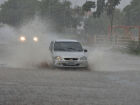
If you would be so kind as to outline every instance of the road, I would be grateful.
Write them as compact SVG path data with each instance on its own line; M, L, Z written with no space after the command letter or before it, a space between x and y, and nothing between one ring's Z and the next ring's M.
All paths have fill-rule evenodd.
M0 68L0 105L139 105L140 103L140 72L137 71L133 72L132 71L126 72L104 72L90 71L58 70L36 69L24 69L4 68Z
M140 72L139 67L140 69L139 61L140 61L139 57L133 56L124 55L112 53L111 54L107 53L100 53L97 51L93 54L98 54L92 58L96 59L92 62L98 65L98 67L92 68L92 66L90 71L84 70L77 70L79 69L70 70L62 69L62 70L46 68L29 67L22 67L8 66L5 62L9 60L8 59L11 53L8 52L8 56L6 53L1 53L1 64L4 60L5 65L1 65L0 71L0 105L140 105ZM98 63L100 59L102 62ZM13 63L11 61L7 63ZM110 64L111 68L108 68ZM103 68L99 67L103 66Z

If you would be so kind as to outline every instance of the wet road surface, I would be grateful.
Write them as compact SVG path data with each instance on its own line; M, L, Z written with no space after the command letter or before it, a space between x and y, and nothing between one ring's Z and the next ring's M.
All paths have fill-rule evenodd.
M17 60L17 53L10 52L12 47L1 47L0 50L0 105L140 105L140 61L139 57L126 55L120 55L122 54L104 52L96 51L91 54L92 58L88 60L90 61L91 69L90 71L84 70L70 70L72 69L66 70L56 70L47 68L43 69L34 67L35 68L29 68L24 65L17 67L8 65ZM15 53L14 60L8 59ZM26 55L24 53L18 55ZM18 65L18 62L14 63Z
M140 73L139 71L119 72L108 72L86 71L59 70L37 69L24 69L4 68L0 68L0 105L139 105L140 103Z

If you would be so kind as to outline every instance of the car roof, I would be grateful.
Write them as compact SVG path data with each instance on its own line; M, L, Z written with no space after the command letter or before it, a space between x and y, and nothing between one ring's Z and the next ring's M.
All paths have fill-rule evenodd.
M76 40L56 40L53 42L79 42Z

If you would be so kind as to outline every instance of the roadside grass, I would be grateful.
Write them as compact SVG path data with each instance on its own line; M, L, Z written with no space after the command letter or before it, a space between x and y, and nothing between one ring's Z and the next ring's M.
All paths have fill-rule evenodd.
M140 40L139 42L134 41L130 42L130 43L127 48L127 51L129 54L140 55Z
M112 51L115 52L120 52L124 54L128 54L140 56L140 40L139 42L133 41L132 41L125 47L112 48Z

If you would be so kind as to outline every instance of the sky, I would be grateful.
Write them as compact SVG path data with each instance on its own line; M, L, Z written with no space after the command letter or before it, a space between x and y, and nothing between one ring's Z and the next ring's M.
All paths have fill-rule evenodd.
M122 9L129 4L131 0L122 0L120 5L118 7ZM85 3L86 0L68 0L70 1L74 4L72 5L83 5L81 4ZM0 4L4 2L5 1L7 0L0 0ZM95 0L89 0L92 1L97 1Z
M0 0L0 3L2 3L6 0Z
M5 1L7 0L0 0L0 4L1 4Z

